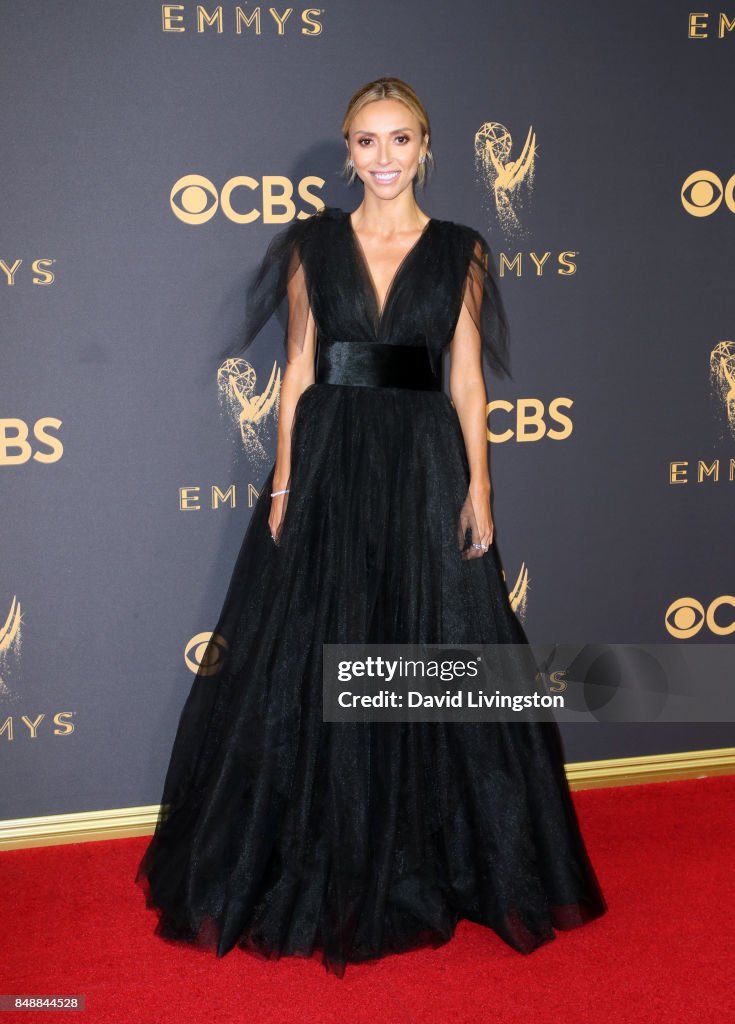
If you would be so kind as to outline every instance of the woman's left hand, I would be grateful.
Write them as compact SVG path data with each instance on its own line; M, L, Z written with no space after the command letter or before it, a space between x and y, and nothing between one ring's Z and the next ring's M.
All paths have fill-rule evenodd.
M490 491L484 488L480 489L470 488L460 513L458 529L458 539L461 556L464 560L483 557L493 542L494 532L494 524L490 504ZM471 546L465 548L466 542L465 537L467 529L471 530L472 539Z

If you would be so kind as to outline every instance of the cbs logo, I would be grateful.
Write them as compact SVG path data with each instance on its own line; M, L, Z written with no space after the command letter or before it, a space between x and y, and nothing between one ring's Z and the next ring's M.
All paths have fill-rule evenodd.
M705 170L701 170L691 173L682 185L681 194L681 201L684 208L690 215L700 218L710 216L718 210L724 199L726 205L730 212L735 213L735 173L731 176L725 185L715 173Z
M688 639L697 634L706 626L711 634L725 636L735 633L735 596L721 595L713 599L706 608L698 599L688 596L677 599L667 609L665 615L665 625L668 633L679 639ZM729 612L729 621L718 622L719 614L723 609Z
M574 400L563 397L558 397L549 402L548 409L541 400L530 398L516 400L515 404L501 399L494 400L487 405L488 421L492 414L496 425L501 411L515 416L515 423L500 433L487 428L487 440L498 444L515 438L519 442L535 442L546 436L553 440L561 440L570 436L573 429L572 420L562 410L571 408ZM549 423L558 424L552 428Z
M288 177L277 175L264 175L260 181L247 175L238 175L228 180L218 192L213 182L201 175L189 174L178 179L171 189L170 198L171 209L177 218L186 224L199 225L211 220L219 208L230 221L239 224L250 224L262 217L264 223L287 223L295 218L304 219L310 214L298 212L294 200L294 185ZM326 180L315 176L307 176L299 180L296 189L298 198L313 208L311 213L323 208L323 200L309 191L310 187L323 187Z
M200 676L212 676L218 674L223 667L228 646L227 640L219 634L211 632L202 632L192 637L186 647L184 654L185 663L191 672Z
M61 459L63 452L63 443L49 431L58 431L62 423L58 418L44 417L36 420L32 427L33 438L42 447L34 449L30 439L31 429L25 421L15 418L0 418L0 464L5 466L23 464L31 459L43 463L53 463Z

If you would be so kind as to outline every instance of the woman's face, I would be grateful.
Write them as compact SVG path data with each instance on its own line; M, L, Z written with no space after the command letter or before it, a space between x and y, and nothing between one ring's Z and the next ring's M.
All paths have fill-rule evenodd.
M422 138L418 119L404 103L394 99L381 99L369 103L360 110L350 125L347 142L349 155L353 161L356 173L367 189L383 200L392 198L411 185L418 169L420 159L425 155L429 138Z

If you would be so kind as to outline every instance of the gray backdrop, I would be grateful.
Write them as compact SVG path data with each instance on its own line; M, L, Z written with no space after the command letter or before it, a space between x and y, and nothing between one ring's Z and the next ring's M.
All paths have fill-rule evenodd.
M243 323L243 284L278 227L323 202L353 210L361 195L338 177L345 151L338 127L353 90L378 75L395 74L414 85L430 112L437 171L418 203L430 215L472 224L484 233L504 270L503 287L513 329L513 381L488 380L491 430L512 433L491 447L496 535L511 586L529 573L518 612L531 639L565 642L730 642L733 626L732 498L734 441L732 264L734 154L730 129L735 33L720 32L716 10L692 23L684 2L589 3L345 2L310 11L297 5L280 30L269 9L232 4L70 1L0 0L0 65L2 138L0 476L3 545L0 575L0 745L3 818L157 803L177 718L194 677L183 655L196 659L196 636L213 629L255 496L275 454L274 415L255 425L230 386L218 381L218 356ZM568 761L734 745L732 725L731 724L568 726L563 732ZM262 393L275 363L284 366L281 327L274 321L249 354L241 385ZM213 508L212 486L224 493L235 484L236 500ZM571 426L554 438L559 399ZM699 461L719 465L719 478L697 476ZM208 179L183 191L170 194L190 174ZM286 188L293 206L270 205Z

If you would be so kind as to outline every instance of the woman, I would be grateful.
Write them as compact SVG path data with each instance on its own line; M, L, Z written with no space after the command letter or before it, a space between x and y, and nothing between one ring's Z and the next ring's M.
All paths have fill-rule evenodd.
M426 216L413 195L432 162L428 116L411 87L393 78L369 83L352 96L343 124L350 173L364 184L363 200L352 214L333 207L294 223L274 237L249 292L248 346L271 315L287 299L287 367L282 382L276 459L254 508L210 648L181 714L156 829L135 876L159 918L155 934L225 954L236 945L266 957L320 953L325 966L341 977L346 964L449 940L461 917L486 925L524 954L607 909L583 843L565 776L560 737L555 723L324 722L322 710L322 643L527 644L505 590L491 516L482 356L497 375L508 374L508 328L491 255L482 236L471 227ZM449 397L442 389L441 355L450 351Z

